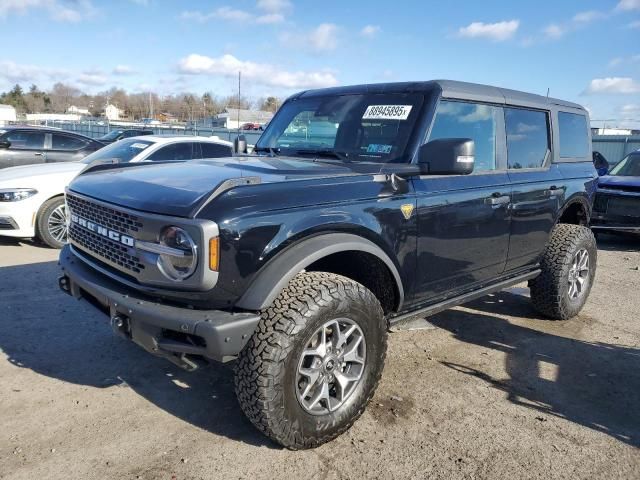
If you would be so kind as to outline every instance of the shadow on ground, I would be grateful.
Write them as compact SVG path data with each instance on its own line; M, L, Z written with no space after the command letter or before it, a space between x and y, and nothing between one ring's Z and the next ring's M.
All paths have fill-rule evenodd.
M494 301L479 300L464 306L479 311L450 310L430 318L431 323L454 334L457 340L502 352L506 355L505 364L506 378L499 378L472 367L449 362L441 362L455 371L481 379L506 393L508 400L522 407L562 418L609 435L634 447L640 447L640 349L603 343L592 343L564 337L513 324L492 314L506 314L528 317L532 312L525 297L506 292L493 295ZM570 322L584 321L578 317Z
M605 233L599 233L597 236L597 245L599 250L613 251L640 252L640 234Z
M57 287L58 268L54 262L0 268L0 347L12 364L46 376L75 384L103 388L126 384L137 393L174 416L217 435L250 444L277 447L256 430L243 415L236 401L233 389L233 374L230 366L219 364L206 365L193 373L186 372L161 359L153 357L132 343L114 336L105 316L90 306L63 294Z

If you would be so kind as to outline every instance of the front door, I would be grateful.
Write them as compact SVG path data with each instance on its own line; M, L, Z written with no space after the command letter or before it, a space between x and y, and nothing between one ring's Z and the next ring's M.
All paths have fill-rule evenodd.
M473 174L465 176L423 176L413 181L417 197L418 233L417 260L419 279L413 300L414 305L432 301L442 296L495 278L503 273L506 262L509 242L511 189L507 172L504 151L504 131L503 112L501 107L476 103L443 100L439 104L429 140L444 138L471 138L475 144L475 164Z
M0 168L41 163L45 163L46 155L44 148L45 142L45 132L22 130L12 130L1 136L2 140L10 142L10 146L7 148L0 149Z

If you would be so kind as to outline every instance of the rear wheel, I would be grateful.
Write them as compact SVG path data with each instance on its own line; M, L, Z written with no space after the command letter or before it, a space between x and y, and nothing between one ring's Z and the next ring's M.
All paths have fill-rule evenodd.
M268 309L263 312L258 328L239 357L236 367L236 393L243 412L258 429L283 446L293 449L301 449L315 447L333 439L348 429L362 413L375 391L383 369L387 342L386 324L380 304L374 295L362 285L345 277L321 272L309 272L297 275Z
M552 319L565 320L573 317L578 314L586 302L595 278L597 257L597 250L595 238L590 229L578 225L566 224L559 224L553 230L541 262L541 274L530 282L531 297L535 308L544 315Z
M48 246L52 248L60 249L64 246L67 240L67 234L66 211L64 197L56 197L49 200L43 204L38 214L36 222L36 234L39 240Z

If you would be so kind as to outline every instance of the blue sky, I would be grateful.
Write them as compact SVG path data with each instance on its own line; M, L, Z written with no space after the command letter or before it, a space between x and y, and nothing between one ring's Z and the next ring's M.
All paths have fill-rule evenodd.
M60 80L92 93L116 86L132 91L154 90L162 94L210 91L221 96L235 92L237 70L243 70L243 92L253 98L271 94L283 96L302 89L332 85L403 80L445 78L484 83L538 93L575 101L589 107L593 119L613 119L607 123L640 125L640 0L575 0L523 2L501 0L432 2L428 1L324 0L320 1L286 0L185 1L171 0L0 0L0 92L18 82L26 86L34 82L43 89Z

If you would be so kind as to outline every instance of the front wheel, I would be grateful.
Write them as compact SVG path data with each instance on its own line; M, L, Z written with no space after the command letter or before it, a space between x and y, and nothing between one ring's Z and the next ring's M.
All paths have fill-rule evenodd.
M360 284L342 276L321 272L298 273L270 307L264 311L255 333L239 356L235 379L236 392L241 408L256 427L272 439L290 449L312 448L335 438L344 432L359 418L375 391L383 369L387 342L386 324L380 304L373 293Z
M583 226L568 224L558 224L553 230L541 261L541 274L530 282L531 297L534 307L542 314L552 319L559 320L565 320L576 316L583 307L586 302L595 278L597 257L597 248L595 239L591 230Z
M55 197L45 202L40 209L37 217L36 232L38 239L48 246L52 248L60 249L66 244L67 238L66 210L64 197Z

